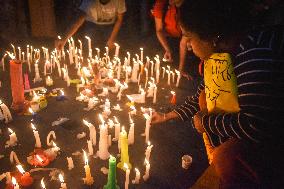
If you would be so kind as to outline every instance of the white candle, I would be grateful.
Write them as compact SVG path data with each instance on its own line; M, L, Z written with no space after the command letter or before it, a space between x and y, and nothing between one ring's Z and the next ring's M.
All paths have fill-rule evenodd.
M5 58L7 55L7 53L5 53L1 60L2 64L3 73L5 70Z
M168 77L167 84L170 85L170 81L171 77L170 76L171 74L169 70L166 70L166 71L168 75Z
M33 123L31 123L31 126L33 130L33 132L35 139L36 142L35 147L37 148L41 148L41 143L38 131L36 129Z
M92 156L93 154L93 148L92 141L91 140L87 140L88 152L89 152L88 155Z
M116 47L115 50L115 55L113 56L118 57L119 53L120 46L116 43L114 43L115 47Z
M21 49L22 48L18 47L19 52L19 56L18 57L20 61L21 59Z
M98 48L96 48L97 54L98 59L100 59L100 49Z
M16 145L17 143L17 138L16 134L12 129L8 128L8 129L11 134L8 136L10 137L9 141L6 142L7 145L11 147Z
M134 144L134 138L135 134L134 136L135 129L134 125L135 127L135 125L132 119L130 117L130 127L128 135L128 144L131 145L129 144Z
M88 47L89 53L89 57L91 57L91 41L90 37L86 36L85 37L88 41Z
M68 170L70 170L74 168L74 165L72 157L68 157L66 158L67 160L68 166Z
M109 158L110 153L108 151L108 130L106 125L105 125L103 120L102 119L102 117L100 113L99 116L100 117L103 123L102 124L101 126L100 124L100 134L99 145L99 149L97 153L97 155L101 158L99 159L105 160Z
M179 87L179 83L181 78L181 76L180 72L176 70L177 76L176 87Z
M151 65L151 77L153 77L154 67L154 62L152 61L150 61Z
M13 189L19 189L19 185L16 180L15 177L12 177L12 179Z
M0 111L4 112L3 113L3 117L5 121L5 123L7 123L11 121L12 119L11 113L10 112L7 106L0 100Z
M132 180L132 184L139 184L141 175L139 170L136 168L135 167L135 171L136 175L135 173L135 178L136 179Z
M175 82L175 74L172 70L171 72L172 78L172 82Z
M46 189L45 183L44 182L44 178L42 178L41 181L41 185L42 189Z
M120 132L120 124L115 116L114 115L115 122L114 127L115 125L115 134L114 141L118 141Z
M151 123L151 115L145 113L143 114L146 120L145 132L144 133L146 137L145 138L145 142L146 144L149 140L149 135Z
M149 179L149 177L150 165L149 161L148 161L145 159L146 168L145 173L143 176L143 180L145 181Z
M145 159L148 161L150 161L150 158L153 145L151 145L150 141L148 141L148 145L145 152Z
M46 85L48 86L52 86L53 85L53 81L51 77L49 76L47 76L46 81Z
M11 45L13 49L14 56L16 57L16 52L15 47L12 43Z
M47 141L47 146L49 146L53 145L54 140L53 142L52 138L50 141L51 136L53 139L56 139L56 136L54 131L50 131L48 135L47 134L47 139L46 143Z
M125 182L125 189L128 189L129 185L129 180L130 170L127 164L125 162L124 164L124 168L126 168Z
M92 143L95 147L96 143L96 129L94 125L89 122L85 120L83 120L83 122L89 129L90 142L91 140L92 142Z
M143 64L143 48L140 48L140 60Z
M59 174L59 178L61 185L60 189L67 189L67 186L65 182L64 184L64 179L62 175L63 174Z
M158 86L154 85L154 89L153 102L155 104L157 100L157 87Z

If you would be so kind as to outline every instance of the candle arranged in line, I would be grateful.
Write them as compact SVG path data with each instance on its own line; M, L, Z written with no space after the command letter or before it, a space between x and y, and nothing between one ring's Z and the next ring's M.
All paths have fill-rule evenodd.
M32 130L33 128L33 132L35 139L35 143L36 141L35 146L37 148L41 148L41 143L38 131L37 132L36 128L32 122L31 125Z
M130 170L127 164L125 162L124 164L124 168L126 169L125 173L126 171L125 180L125 189L128 189L129 187L129 182Z
M135 178L136 179L132 180L132 184L139 184L141 175L139 170L136 168L135 169Z
M145 157L146 155L145 159L148 161L150 161L151 152L153 147L153 145L151 145L150 141L148 141L148 145L145 152Z
M149 160L148 162L145 158L145 167L146 165L145 174L143 176L143 180L145 181L149 179L150 175L149 173L150 169L150 165Z
M86 153L83 149L83 151L85 162L85 167L84 165L85 173L85 178L83 178L84 183L87 185L92 185L94 182L94 180L91 174L90 167L88 163L88 158Z
M99 145L99 149L97 153L97 155L98 155L100 159L104 160L108 159L110 154L108 150L109 144L108 139L109 141L108 136L108 129L106 124L105 126L105 121L103 119L101 114L99 114L99 117L102 123L100 126L100 134Z
M109 162L108 179L108 180L106 185L104 185L103 189L119 189L119 186L117 185L116 176L116 158L110 155Z

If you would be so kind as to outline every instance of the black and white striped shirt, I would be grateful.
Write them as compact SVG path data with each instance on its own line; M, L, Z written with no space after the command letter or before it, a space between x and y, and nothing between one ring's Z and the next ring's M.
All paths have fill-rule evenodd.
M281 137L284 129L284 109L283 105L284 99L284 73L283 69L284 65L284 26L276 26L252 32L240 43L239 48L236 52L232 53L234 58L234 71L237 78L238 99L240 108L240 112L236 113L214 114L206 115L202 117L202 124L213 146L218 146L229 138L237 138L243 140L254 142L261 142ZM187 97L185 103L179 106L174 110L183 121L190 119L199 110L198 99L200 91L205 88L203 83L199 87L196 95L191 97Z

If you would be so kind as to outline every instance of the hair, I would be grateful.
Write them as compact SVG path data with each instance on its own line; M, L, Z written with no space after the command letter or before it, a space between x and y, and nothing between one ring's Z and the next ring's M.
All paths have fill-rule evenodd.
M250 5L249 0L185 0L180 8L180 23L183 28L188 31L196 33L201 39L206 40L211 40L219 36L223 39L232 37L236 34L247 31L251 23L250 9Z

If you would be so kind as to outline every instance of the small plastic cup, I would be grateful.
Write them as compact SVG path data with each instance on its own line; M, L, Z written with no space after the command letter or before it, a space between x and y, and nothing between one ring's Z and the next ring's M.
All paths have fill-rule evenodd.
M182 167L183 169L187 169L191 166L192 162L192 157L189 155L185 155L183 156L182 157Z

